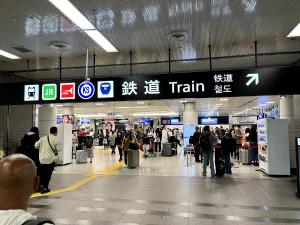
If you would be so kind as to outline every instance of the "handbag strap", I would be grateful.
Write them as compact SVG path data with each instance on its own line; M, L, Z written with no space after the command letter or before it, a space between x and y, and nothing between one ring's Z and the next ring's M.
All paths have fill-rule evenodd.
M49 136L47 136L48 143L51 149L56 156L58 154L57 151L55 151L50 143Z

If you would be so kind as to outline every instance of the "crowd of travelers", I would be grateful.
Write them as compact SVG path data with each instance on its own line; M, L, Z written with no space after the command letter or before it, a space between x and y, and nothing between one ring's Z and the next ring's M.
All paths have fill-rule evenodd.
M202 163L203 168L202 175L206 177L207 171L207 166L210 165L211 175L212 177L219 176L223 176L225 173L229 175L232 174L232 166L235 162L239 163L239 152L241 148L249 149L249 152L252 151L252 156L257 155L257 132L255 127L247 128L242 132L241 126L237 125L232 129L225 129L216 127L215 129L212 129L208 126L204 126L202 132L200 127L196 126L194 134L189 138L190 145L194 147L195 163ZM259 159L254 158L252 163L256 164Z

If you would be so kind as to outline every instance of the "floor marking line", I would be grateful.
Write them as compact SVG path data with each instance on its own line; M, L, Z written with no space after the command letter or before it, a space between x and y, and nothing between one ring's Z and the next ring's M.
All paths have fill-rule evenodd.
M94 180L98 177L102 175L106 175L118 173L117 172L116 170L124 166L124 162L120 162L118 163L113 165L100 171L97 173L92 173L88 174L88 177L83 178L85 179L80 180L73 184L65 188L54 190L48 193L43 194L39 193L35 193L30 197L33 198L42 197L56 194L60 193L69 192L75 190L84 185Z

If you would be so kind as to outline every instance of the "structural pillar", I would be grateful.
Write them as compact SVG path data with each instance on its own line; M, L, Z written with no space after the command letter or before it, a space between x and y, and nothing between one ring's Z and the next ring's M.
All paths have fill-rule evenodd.
M194 102L187 102L185 103L184 104L183 121L183 125L192 125L197 126L198 124L198 114L195 109L196 103Z
M280 119L286 119L288 120L289 128L288 126L289 136L289 145L290 161L290 165L293 170L296 168L296 159L295 140L296 135L295 126L295 121L294 102L294 97L291 95L287 95L289 96L282 97L280 100Z
M49 135L50 129L50 127L55 126L56 126L56 108L49 105L41 105L38 109L37 118L38 116L38 129L39 127L40 137L42 137L48 135Z
M74 115L74 106L64 106L63 109L63 115L68 115L69 116Z

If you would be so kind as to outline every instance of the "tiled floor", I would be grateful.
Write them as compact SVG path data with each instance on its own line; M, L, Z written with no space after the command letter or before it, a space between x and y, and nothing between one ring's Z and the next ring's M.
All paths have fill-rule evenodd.
M294 178L275 178L269 177L258 171L256 167L242 167L233 169L234 175L220 178L201 177L201 165L186 166L186 161L181 151L177 157L159 157L147 159L141 159L141 168L134 169L121 168L119 174L100 176L91 182L84 185L74 191L49 196L45 198L36 198L31 201L29 211L41 217L49 217L54 220L60 225L66 224L95 225L136 225L140 224L147 225L161 224L176 225L225 225L229 224L240 225L268 225L272 224L285 225L300 224L300 202L295 196L296 183ZM56 168L51 185L55 189L79 180L91 173L95 173L118 162L118 156L111 156L109 152L97 151L95 160L93 164L81 165L74 164Z

